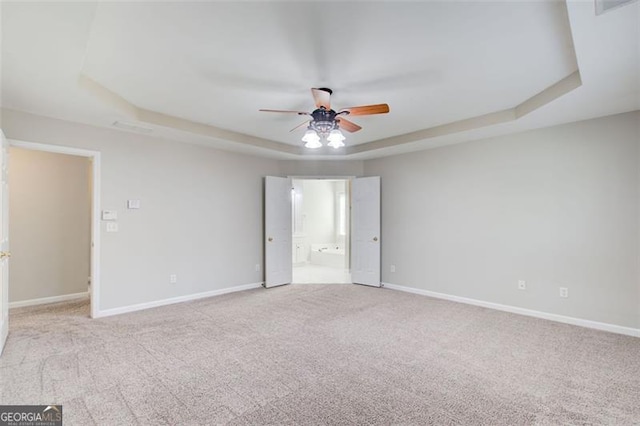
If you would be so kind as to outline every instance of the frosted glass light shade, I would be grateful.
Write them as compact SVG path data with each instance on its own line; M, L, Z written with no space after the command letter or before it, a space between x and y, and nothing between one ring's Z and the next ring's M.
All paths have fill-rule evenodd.
M320 138L316 131L310 129L306 131L304 137L303 135L302 141L305 142L305 147L313 149L321 147L322 145L320 142Z
M327 138L328 142L328 146L330 146L336 149L345 146L344 142L345 138L341 131L337 129L333 130L332 130Z

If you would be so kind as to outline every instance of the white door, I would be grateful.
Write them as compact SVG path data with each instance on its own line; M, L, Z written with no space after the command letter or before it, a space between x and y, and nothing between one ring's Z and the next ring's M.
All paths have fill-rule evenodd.
M352 180L352 235L352 283L363 284L378 287L380 286L380 177L366 177Z
M272 287L292 283L292 278L292 194L292 183L290 178L285 178L266 176L265 181L265 287Z
M9 249L8 220L8 179L7 166L8 158L7 153L8 147L8 143L1 129L0 131L0 163L1 167L0 180L0 198L1 202L0 211L0 310L0 354L2 353L8 334L8 307L9 303L8 296L8 278L9 258L10 254Z

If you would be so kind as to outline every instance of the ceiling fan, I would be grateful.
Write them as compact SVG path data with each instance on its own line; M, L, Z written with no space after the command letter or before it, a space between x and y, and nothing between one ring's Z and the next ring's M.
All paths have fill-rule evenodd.
M307 130L302 140L307 148L318 148L322 146L321 139L328 141L328 146L335 148L343 147L345 138L340 129L350 132L355 132L361 130L360 126L343 117L347 115L367 115L389 113L389 106L386 104L379 104L353 107L341 109L337 112L331 108L331 102L330 98L333 91L328 88L312 88L311 91L317 108L311 112L283 110L262 109L258 110L264 112L293 113L300 115L310 115L311 119L302 123L291 130L293 131L307 125Z

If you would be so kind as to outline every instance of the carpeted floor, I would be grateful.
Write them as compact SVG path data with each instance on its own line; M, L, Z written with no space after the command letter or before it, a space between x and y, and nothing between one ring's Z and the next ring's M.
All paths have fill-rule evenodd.
M65 425L185 424L284 425L330 424L476 424L499 425L546 424L640 424L640 339L607 333L389 290L347 285L303 285L254 290L97 320L88 319L88 303L69 303L11 310L9 341L0 362L0 404L63 404Z

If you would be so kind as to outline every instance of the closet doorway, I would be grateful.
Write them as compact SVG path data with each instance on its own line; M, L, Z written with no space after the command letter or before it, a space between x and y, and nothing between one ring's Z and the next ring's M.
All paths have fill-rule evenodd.
M321 283L342 284L352 283L350 268L350 179L293 178L291 191L292 249L293 284L317 284Z

